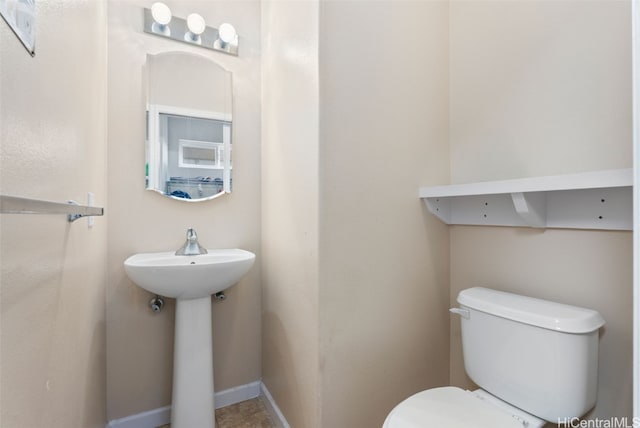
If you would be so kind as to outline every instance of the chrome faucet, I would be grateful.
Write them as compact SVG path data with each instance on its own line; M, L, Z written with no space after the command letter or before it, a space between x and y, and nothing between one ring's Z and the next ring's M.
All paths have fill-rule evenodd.
M199 244L196 232L193 228L188 228L186 234L186 241L182 247L175 252L175 255L192 255L207 254L207 250Z

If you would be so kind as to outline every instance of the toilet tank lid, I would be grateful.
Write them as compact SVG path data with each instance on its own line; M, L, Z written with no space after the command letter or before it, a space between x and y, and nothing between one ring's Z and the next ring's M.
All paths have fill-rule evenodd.
M460 292L457 299L458 303L466 307L507 319L547 329L569 333L579 334L590 333L601 327L606 323L598 311L519 295L480 287L474 287Z

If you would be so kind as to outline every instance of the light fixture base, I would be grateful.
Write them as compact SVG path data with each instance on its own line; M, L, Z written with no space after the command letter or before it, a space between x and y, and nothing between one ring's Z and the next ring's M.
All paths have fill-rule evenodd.
M206 26L203 32L196 41L191 37L185 38L185 34L190 33L185 19L173 16L171 20L166 26L169 31L159 31L157 23L154 27L154 20L150 9L144 7L144 32L165 38L171 39L180 42L224 53L235 56L238 56L239 41L237 36L231 43L221 43L219 35L218 29L208 26Z

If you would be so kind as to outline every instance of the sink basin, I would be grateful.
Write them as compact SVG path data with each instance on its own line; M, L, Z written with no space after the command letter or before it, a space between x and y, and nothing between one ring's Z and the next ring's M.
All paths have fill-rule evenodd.
M179 299L194 299L206 297L224 290L238 281L250 269L254 262L256 256L251 252L239 249L209 249L207 254L188 256L176 256L174 252L141 253L129 257L124 264L126 273L133 282L148 291L162 296Z

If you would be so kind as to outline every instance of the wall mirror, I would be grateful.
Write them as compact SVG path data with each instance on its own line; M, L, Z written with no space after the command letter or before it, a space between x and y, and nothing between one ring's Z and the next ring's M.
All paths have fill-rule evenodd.
M232 143L231 139L232 117L232 74L208 58L184 52L170 52L153 55L148 55L145 67L147 84L146 181L146 188L160 193L170 198L188 201L199 201L208 200L230 192L232 187Z

